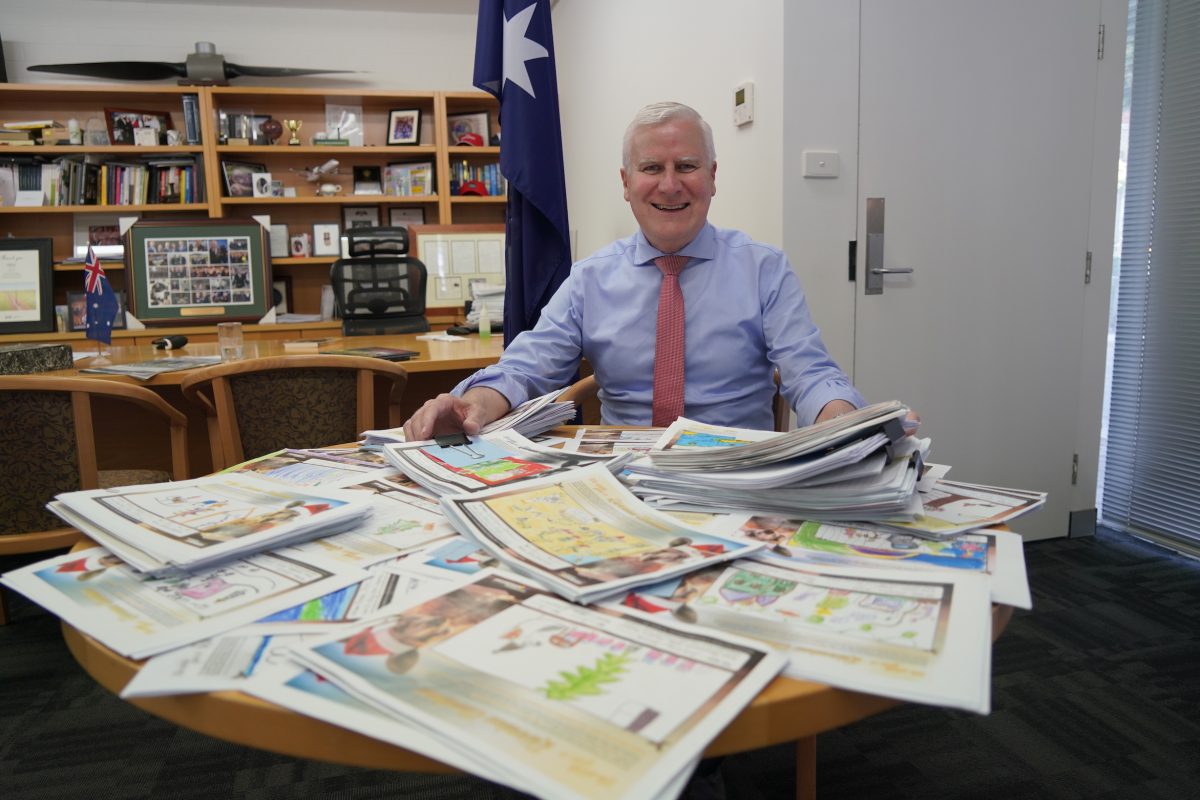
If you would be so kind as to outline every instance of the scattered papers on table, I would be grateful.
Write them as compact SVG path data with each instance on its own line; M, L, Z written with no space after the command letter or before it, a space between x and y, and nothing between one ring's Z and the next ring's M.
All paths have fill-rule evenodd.
M695 623L700 631L713 628L759 639L785 651L790 659L784 674L894 698L988 713L990 705L991 605L985 576L944 572L891 571L795 564L782 566L741 559L734 563L691 573L675 584L642 590L643 608L661 599L674 618Z
M70 492L58 495L48 508L138 570L159 577L203 569L226 560L341 531L358 523L371 509L371 499L362 493L329 488L307 489L237 471L185 481Z
M368 620L357 631L295 649L294 656L303 664L378 711L422 728L446 746L469 755L486 771L505 776L503 782L542 797L602 799L658 796L689 771L706 745L782 667L783 658L760 645L711 631L688 630L667 620L651 620L626 610L588 608L569 603L513 579L486 571L467 584L407 609Z
M442 509L457 529L515 571L533 578L568 599L586 603L635 586L651 583L710 564L747 555L760 548L760 544L726 538L692 528L639 502L604 466L599 464L495 489L441 498Z
M359 581L366 575L359 570L335 567L312 556L304 559L269 552L228 562L221 566L184 577L149 579L133 570L104 548L99 547L66 554L5 574L2 581L118 653L133 658L141 658L210 637Z

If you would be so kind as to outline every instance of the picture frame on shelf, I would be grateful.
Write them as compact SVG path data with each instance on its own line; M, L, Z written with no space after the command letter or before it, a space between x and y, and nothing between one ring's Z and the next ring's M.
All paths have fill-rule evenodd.
M68 309L67 328L68 332L82 332L86 330L86 292L68 292L66 296ZM117 291L118 312L114 319L112 327L115 330L126 328L126 299L125 292Z
M262 129L262 125L272 119L271 115L257 114L251 111L239 111L222 109L218 115L219 137L228 144L263 145L271 144L270 138Z
M265 164L234 161L221 161L221 167L226 197L254 197L254 181L253 177L255 173L267 173Z
M363 146L364 142L363 121L363 107L359 105L351 105L326 103L325 110L325 131L327 139L345 139L349 146Z
M389 111L387 140L386 144L390 146L418 144L420 139L420 127L421 113L419 109L394 109Z
M53 268L53 239L49 237L0 239L0 283L4 283L5 291L0 294L0 334L25 333L47 333L55 331L55 312L52 286Z
M207 219L183 221L159 220L138 220L126 233L126 285L129 308L137 319L147 325L177 325L182 322L206 324L225 321L257 322L272 306L269 251L266 229L258 221L247 219Z
M270 197L274 196L272 190L272 174L268 172L257 172L252 174L252 197Z
M273 276L272 285L272 298L274 302L274 308L277 314L284 314L288 313L293 309L292 290L292 280L290 276Z
M389 210L389 225L393 227L401 227L413 225L425 224L425 209L422 207L391 207Z
M391 162L383 169L384 187L384 194L391 196L429 196L434 194L434 168L432 162Z
M340 241L340 226L336 223L313 223L313 256L338 256L341 250Z
M170 113L160 111L111 108L104 109L106 127L110 142L114 145L133 145L137 143L137 130L154 129L154 144L162 143L165 131L173 129Z
M343 220L343 227L347 230L362 227L379 227L381 218L379 206L346 206L342 208Z
M376 195L383 194L382 168L374 165L356 165L353 169L353 193L357 195Z
M451 114L447 116L449 145L465 145L480 146L487 145L490 140L490 124L487 112L475 112L469 113Z

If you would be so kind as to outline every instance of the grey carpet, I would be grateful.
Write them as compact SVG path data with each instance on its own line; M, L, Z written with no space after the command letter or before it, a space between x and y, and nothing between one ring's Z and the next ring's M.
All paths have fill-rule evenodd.
M1102 531L1097 537L1032 543L1025 548L1035 605L1034 612L1018 612L994 649L992 715L985 717L910 704L818 738L818 795L824 800L1040 799L1067 800L1200 800L1200 564L1117 534ZM56 619L10 592L11 624L0 628L0 797L5 800L199 798L327 798L331 800L366 798L516 798L520 795L473 778L403 775L303 761L224 743L163 722L113 697L82 672L64 646ZM719 766L727 798L763 800L793 796L792 748L781 746L726 759ZM0 572L30 559L0 558Z

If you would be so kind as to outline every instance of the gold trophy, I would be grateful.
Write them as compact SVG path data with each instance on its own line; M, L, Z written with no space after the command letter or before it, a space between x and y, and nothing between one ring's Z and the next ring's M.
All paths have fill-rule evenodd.
M288 146L296 146L301 144L301 140L298 136L298 130L302 127L303 121L298 119L284 119L284 124L291 133L291 136L288 142Z

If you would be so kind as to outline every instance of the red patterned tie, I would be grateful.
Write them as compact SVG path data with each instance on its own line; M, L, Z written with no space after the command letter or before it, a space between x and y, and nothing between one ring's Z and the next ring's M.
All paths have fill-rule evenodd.
M679 281L679 274L689 260L686 256L671 255L655 258L654 263L663 272L658 310L652 406L654 426L667 426L684 413L685 351L685 315L684 300Z

